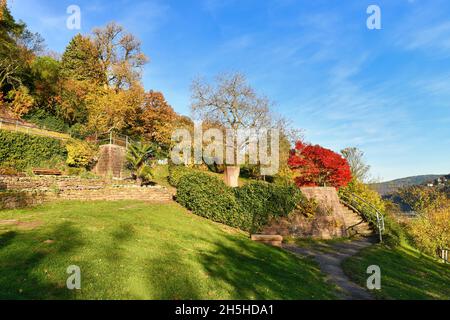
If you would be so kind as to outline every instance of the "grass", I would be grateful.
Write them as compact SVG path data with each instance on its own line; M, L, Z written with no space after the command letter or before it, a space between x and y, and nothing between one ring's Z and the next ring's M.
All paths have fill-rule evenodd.
M64 133L60 133L55 131L51 131L37 128L27 127L19 125L16 126L16 125L3 122L0 122L0 129L6 130L9 131L19 132L36 135L48 137L62 140L66 140L70 139L70 135Z
M366 274L366 268L371 265L378 265L381 270L381 290L372 292L377 298L384 299L397 299L401 300L408 299L418 300L429 299L450 299L450 265L444 265L429 257L421 254L411 247L404 246L391 249L382 245L376 245L363 250L357 255L344 261L343 265L345 273L356 282L365 287L368 274Z
M119 202L62 202L48 204L30 209L0 211L0 299L331 299L335 297L335 288L326 283L316 264L308 258L300 259L280 249L267 246L250 241L244 233L191 214L176 204L159 205L140 202L123 201ZM71 264L81 267L81 290L70 291L66 287L67 269ZM18 220L16 224L5 224L10 219Z

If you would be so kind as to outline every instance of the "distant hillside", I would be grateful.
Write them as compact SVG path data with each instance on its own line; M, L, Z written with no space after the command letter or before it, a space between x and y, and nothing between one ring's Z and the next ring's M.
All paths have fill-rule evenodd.
M441 177L445 176L445 173L440 175L424 175L408 177L394 180L380 183L375 183L370 185L373 189L377 191L379 194L383 196L390 193L395 191L400 188L410 186L416 185L420 185L425 183L432 182L437 179Z

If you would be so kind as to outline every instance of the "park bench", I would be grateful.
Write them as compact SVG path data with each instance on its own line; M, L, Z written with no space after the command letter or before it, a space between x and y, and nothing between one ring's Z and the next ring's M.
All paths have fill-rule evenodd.
M58 170L54 169L47 169L39 168L35 168L31 171L36 175L51 175L58 176L62 175L62 172Z
M279 235L268 235L254 234L252 235L251 236L251 240L267 244L274 246L281 247L282 241L283 241L283 237Z

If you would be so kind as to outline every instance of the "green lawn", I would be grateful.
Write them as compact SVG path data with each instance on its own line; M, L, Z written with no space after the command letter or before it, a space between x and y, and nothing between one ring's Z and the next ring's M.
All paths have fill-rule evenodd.
M381 245L376 245L362 251L356 256L344 261L343 266L346 273L357 282L365 287L366 278L370 275L365 275L366 268L371 265L378 265L381 270L381 291L372 291L377 298L384 299L450 299L450 265L441 264L429 257L422 255L413 249L408 247L399 247L395 249L390 249Z
M189 213L176 204L156 205L139 202L65 202L49 204L31 209L0 211L0 299L256 299L333 299L335 290L324 282L317 266L309 259L300 259L279 249L252 242L241 232L209 221ZM69 265L77 265L82 269L81 291L71 291L66 288L66 270ZM6 220L17 219L20 224L6 225Z

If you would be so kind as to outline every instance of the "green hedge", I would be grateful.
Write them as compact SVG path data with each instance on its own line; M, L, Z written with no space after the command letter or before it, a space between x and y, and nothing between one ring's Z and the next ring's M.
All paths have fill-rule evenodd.
M294 185L281 185L271 184L260 181L255 181L238 188L234 189L236 197L243 211L252 216L252 222L250 230L253 232L258 232L267 224L271 217L282 217L287 216L297 207L298 203L302 200L303 196L298 188Z
M233 227L237 227L245 230L249 230L251 223L251 216L242 212L241 208L236 198L232 188L227 187L224 182L210 175L203 173L192 172L182 176L178 182L177 194L176 198L179 203L196 214L201 216Z
M168 180L170 184L174 187L177 187L179 182L182 177L193 172L193 170L189 168L184 166L170 165L169 166L169 175Z
M67 152L65 147L61 141L52 138L30 135L23 133L0 130L0 166L7 167L12 167L18 170L23 170L32 167L39 167L44 163L51 160L64 161L66 157Z
M188 209L199 215L212 220L218 222L247 231L256 232L260 231L267 223L271 217L286 216L294 210L303 197L299 189L294 184L281 185L277 185L259 181L252 182L241 187L233 189L229 187L219 178L201 172L189 171L186 167L176 172L180 178L176 183L177 187L177 201Z

